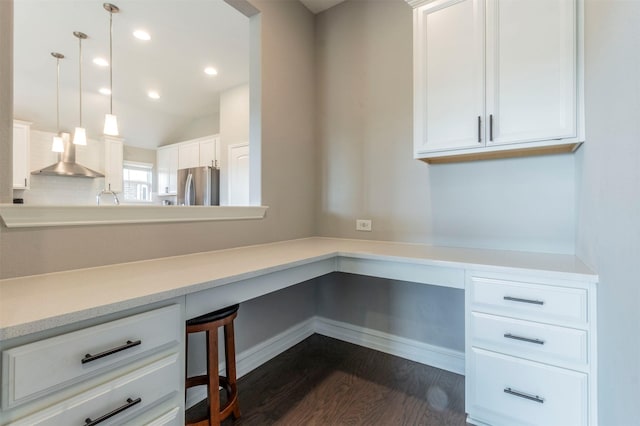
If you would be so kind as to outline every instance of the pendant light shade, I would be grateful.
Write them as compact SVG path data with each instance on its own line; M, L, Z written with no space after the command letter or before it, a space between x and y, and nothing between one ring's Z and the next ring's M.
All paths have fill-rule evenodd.
M87 145L86 130L85 128L81 127L76 127L74 133L73 140L73 144L78 145Z
M60 67L60 59L64 58L63 54L55 52L50 53L56 60L56 128L57 134L53 137L51 150L54 152L60 153L64 152L64 144L62 139L60 136L59 113L59 89Z
M106 114L105 117L104 130L104 134L107 135L116 136L119 134L118 127L117 118L115 115L111 114Z
M78 145L87 145L86 130L82 126L82 40L87 38L87 35L81 32L76 31L72 34L79 39L79 44L79 126L75 128L73 140L73 144Z
M105 115L104 129L103 131L105 135L118 136L119 134L117 118L113 113L113 60L113 54L112 56L113 46L112 38L113 30L113 14L119 12L119 8L111 3L104 3L102 7L109 12L109 52L110 60L109 58L110 81L110 112Z
M53 137L52 145L52 149L51 147L52 152L60 153L64 152L64 144L63 139L59 136L57 135Z

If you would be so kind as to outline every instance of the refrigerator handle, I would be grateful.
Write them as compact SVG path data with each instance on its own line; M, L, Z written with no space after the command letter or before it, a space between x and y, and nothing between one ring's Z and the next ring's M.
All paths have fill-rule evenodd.
M184 197L184 205L188 206L191 205L191 201L192 183L193 177L192 173L189 173L186 180L185 184Z

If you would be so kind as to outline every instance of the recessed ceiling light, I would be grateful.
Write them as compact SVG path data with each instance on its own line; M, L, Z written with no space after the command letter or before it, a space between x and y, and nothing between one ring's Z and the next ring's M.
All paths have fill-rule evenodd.
M147 41L151 39L151 37L149 33L143 30L137 30L133 32L134 37L141 40Z
M156 91L152 90L148 92L148 97L152 99L158 99L160 98L160 94Z
M111 95L111 90L108 88L100 88L98 92L104 95Z
M218 72L215 68L211 67L208 67L204 69L204 71L207 75L211 75L211 76L219 74L218 73Z
M103 67L105 67L109 65L108 61L107 61L103 58L98 57L94 59L93 58L93 63L96 65Z

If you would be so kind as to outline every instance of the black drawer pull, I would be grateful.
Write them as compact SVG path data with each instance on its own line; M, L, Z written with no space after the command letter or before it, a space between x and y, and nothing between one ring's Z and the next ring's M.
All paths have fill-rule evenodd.
M511 334L512 333L508 333L504 334L505 339L506 338L522 341L541 345L544 345L545 342L541 340L523 337Z
M101 358L105 357L141 344L141 340L132 341L128 340L125 345L105 351L95 355L87 354L85 356L81 361L83 364L94 361Z
M504 300L517 302L533 304L540 305L544 305L544 301L536 300L525 299L508 296L504 296L503 298Z
M539 397L538 395L532 395L517 391L513 390L509 387L504 389L505 393L536 402L540 403L544 403L544 399Z
M126 399L126 404L92 421L91 418L85 418L85 426L93 426L98 424L126 410L132 407L137 404L141 403L141 398L132 399L130 398Z

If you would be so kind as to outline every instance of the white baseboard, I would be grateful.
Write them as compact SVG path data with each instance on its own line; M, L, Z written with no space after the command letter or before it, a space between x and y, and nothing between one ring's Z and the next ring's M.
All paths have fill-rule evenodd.
M236 356L236 364L237 376L241 377L309 337L315 332L315 318L312 317L274 336L269 339L242 352ZM220 373L224 372L224 363L220 363Z
M459 374L464 375L465 371L465 356L463 352L428 344L421 342L342 322L332 320L322 317L315 317L315 328L316 333L372 349Z
M374 330L317 316L308 319L236 355L236 362L237 378L241 377L309 337L315 333L386 353L459 374L464 374L465 366L465 360L463 352L432 345ZM187 408L206 398L206 387L198 387L188 393L186 404ZM225 366L224 361L219 364L219 373L224 374Z

